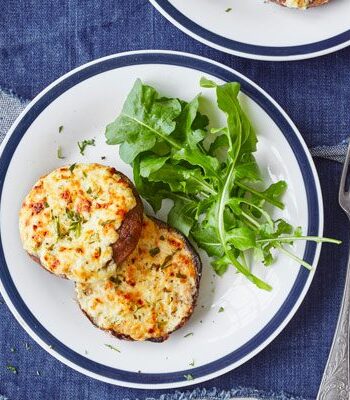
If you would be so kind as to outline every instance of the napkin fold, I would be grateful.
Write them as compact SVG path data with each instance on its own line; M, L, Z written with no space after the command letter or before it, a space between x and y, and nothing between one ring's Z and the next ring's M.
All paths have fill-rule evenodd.
M343 141L336 145L332 146L318 146L310 149L310 151L313 157L325 158L326 159L337 161L343 163L345 159L346 154L349 141L349 139Z
M0 88L0 143L2 142L6 134L15 120L29 103L29 100L25 100L18 96L12 91L4 90Z

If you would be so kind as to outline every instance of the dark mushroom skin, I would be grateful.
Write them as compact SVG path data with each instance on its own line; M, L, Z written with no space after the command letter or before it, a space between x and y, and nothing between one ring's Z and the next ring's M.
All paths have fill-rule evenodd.
M113 256L114 260L117 265L121 264L132 252L135 248L139 240L141 233L142 229L143 213L143 204L139 195L133 183L123 174L119 172L115 171L131 188L134 196L136 200L136 206L128 212L125 216L124 220L121 225L117 231L119 236L118 241L112 245L113 252Z

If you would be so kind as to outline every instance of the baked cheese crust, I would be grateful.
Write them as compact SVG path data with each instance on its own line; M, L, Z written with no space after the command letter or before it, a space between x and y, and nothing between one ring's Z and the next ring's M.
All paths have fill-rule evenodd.
M19 216L19 230L24 249L45 268L55 274L80 282L95 281L108 278L115 272L116 266L113 260L112 246L118 239L118 229L121 225L128 211L137 205L132 189L127 181L112 168L96 164L76 164L59 168L40 179L34 186L24 200Z
M319 5L327 3L329 0L273 0L276 2L290 8L296 8L305 9L310 7L314 7Z
M77 298L81 308L91 321L98 327L108 331L120 338L141 341L145 340L162 341L168 337L170 333L182 326L192 314L197 295L201 268L199 258L187 241L181 234L160 221L145 216L139 242L133 253L118 267L116 275L105 282L87 283L76 283Z

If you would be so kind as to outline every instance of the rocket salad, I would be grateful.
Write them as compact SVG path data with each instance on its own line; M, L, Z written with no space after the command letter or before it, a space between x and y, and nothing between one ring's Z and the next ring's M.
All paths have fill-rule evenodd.
M212 258L212 266L217 274L223 275L231 265L258 287L265 290L273 289L269 284L253 274L247 260L247 252L253 253L255 261L262 261L267 267L273 263L278 252L282 252L310 270L309 264L292 253L290 246L297 240L307 240L340 244L338 240L326 238L303 236L300 227L294 227L282 219L274 219L266 207L267 203L283 210L283 196L287 188L285 180L266 185L264 191L256 188L264 183L254 156L257 148L257 136L247 116L242 109L238 98L240 87L239 83L231 82L220 85L202 77L200 86L216 91L218 109L226 115L226 126L208 130L209 118L199 111L199 95L189 102L174 98L163 97L153 88L137 80L128 96L118 117L106 127L107 144L120 144L119 153L123 161L132 165L135 184L140 194L153 208L155 212L159 210L164 199L173 199L173 206L168 216L168 222L190 238Z

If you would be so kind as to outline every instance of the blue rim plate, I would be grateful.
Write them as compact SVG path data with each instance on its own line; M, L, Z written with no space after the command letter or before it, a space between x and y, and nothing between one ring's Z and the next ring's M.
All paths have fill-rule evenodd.
M287 35L289 44L281 44L261 45L248 37L244 40L236 39L230 30L225 30L225 35L214 31L222 28L212 23L216 16L208 15L204 18L205 22L201 23L194 22L189 15L179 10L176 5L176 1L164 0L150 0L154 7L174 25L189 35L205 44L222 51L246 58L271 61L285 61L306 59L324 55L342 49L350 44L350 22L345 29L337 27L337 17L349 13L350 9L348 4L337 2L321 7L316 12L314 9L306 11L294 10L286 10L279 6L272 4L265 4L265 10L270 11L273 6L272 17L268 13L261 15L261 19L265 21L265 25L274 25L276 34L280 37ZM306 28L303 43L293 43L293 31L280 22L285 17L290 17L290 13L294 13L293 17L306 17L300 13L318 13ZM225 16L225 8L231 4L227 1L225 5L216 2L217 6L223 14L218 19L220 25L224 24L227 17L231 17L232 27L240 16L236 14L237 2L232 6L232 10ZM265 34L264 29L260 29L255 25L256 21L250 26L250 17L244 16L246 24L246 29L257 29L262 38ZM321 28L323 23L334 26L334 32L324 35ZM310 40L309 35L314 30L316 25L319 30L319 39ZM328 7L339 8L329 17ZM197 6L196 13L206 13L202 3L199 10ZM295 18L295 25L300 30L299 20ZM255 7L260 4L251 3L250 7ZM321 23L320 19L321 15L325 18ZM276 6L281 9L275 10ZM282 15L274 14L277 12Z
M36 97L15 122L1 147L0 164L0 191L2 202L5 177L15 151L31 125L38 117L53 101L73 87L90 78L109 71L125 67L154 64L185 67L225 81L239 81L245 94L262 108L273 120L283 134L293 152L303 176L308 208L308 235L320 235L323 231L323 214L322 197L315 167L303 139L287 115L274 100L255 84L237 72L220 64L198 56L182 53L159 51L139 51L119 54L100 59L73 70L52 84ZM140 373L122 370L98 363L73 350L59 340L39 321L26 304L14 283L6 261L3 246L3 240L0 240L0 290L13 314L28 333L44 348L51 354L69 366L87 375L110 383L137 388L150 388L155 389L184 386L205 381L218 376L235 368L252 357L260 351L278 335L292 317L300 305L314 276L302 268L296 275L296 280L282 305L268 323L250 340L234 351L214 361L191 369L165 373ZM316 267L321 247L309 242L305 248L304 259ZM186 381L183 376L187 374L193 375L195 381ZM0 237L4 238L3 230Z

